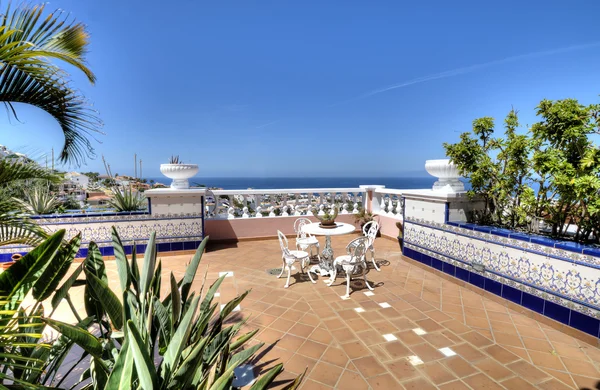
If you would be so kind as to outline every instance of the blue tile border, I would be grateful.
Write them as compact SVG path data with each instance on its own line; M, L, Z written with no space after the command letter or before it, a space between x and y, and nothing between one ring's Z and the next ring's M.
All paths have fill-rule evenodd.
M63 216L64 221L62 221L58 218L39 219L37 223L42 226L51 225L59 225L90 224L122 222L137 221L160 221L178 219L200 219L204 220L203 216L199 215L184 215L152 216L149 214L140 214L136 215L133 215L129 218L113 219L106 216L100 216L94 217L86 216L84 217L95 218L90 220L83 220L83 217L77 217L81 220L66 220L67 218ZM113 217L126 217L131 216L128 214L123 215L117 215Z
M561 249L567 251L579 254L586 254L592 256L596 256L600 257L600 247L589 246L570 241L559 240L544 236L541 236L519 232L508 229L484 226L471 223L455 222L449 221L445 224L461 228L499 236L537 244L551 248ZM551 256L558 258L571 261L571 259L567 259L556 256ZM519 249L524 249L507 244L506 246L513 247ZM547 253L532 251L546 255ZM419 224L418 222L410 221L411 222Z
M527 308L542 315L596 337L600 337L600 320L587 315L552 302L491 279L477 273L455 266L444 261L421 253L404 245L403 252L404 256L408 257L431 267L433 260L442 261L441 271L449 275L481 288L484 290Z
M186 250L195 250L200 246L201 240L193 240L189 241L180 241L176 242L156 243L158 252L170 252ZM27 254L27 252L17 252L11 253L0 253L0 263L8 262L12 260L11 258L13 254L18 253L23 256ZM114 256L114 250L112 246L102 246L104 247L99 247L100 253L104 256ZM146 242L141 244L135 243L136 253L144 253L147 246ZM88 248L81 247L77 253L76 258L85 258L88 253ZM127 255L132 253L133 244L124 244L123 246Z
M500 273L490 269L486 269L486 273L492 274L518 284L543 292L586 307L594 310L598 310L598 308L584 301L558 293L530 283L526 281L517 279L505 274ZM421 250L429 252L438 256L445 257L463 265L467 269L471 269L471 264L455 257L447 256L431 249L422 247L420 245L410 242L405 242L405 247L409 245ZM424 256L421 252L413 250L417 255L419 259L408 256L420 262L422 262L419 257ZM457 267L457 272L461 268Z

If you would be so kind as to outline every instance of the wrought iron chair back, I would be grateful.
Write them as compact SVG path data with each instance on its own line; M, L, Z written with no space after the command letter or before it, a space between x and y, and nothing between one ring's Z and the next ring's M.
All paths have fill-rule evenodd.
M354 239L347 245L346 249L347 253L350 257L349 263L357 265L365 261L365 257L367 249L367 237L359 237Z
M363 226L363 233L367 240L366 244L367 248L371 253L371 260L376 270L380 272L380 269L376 262L375 257L374 243L377 236L378 230L379 232L380 224L376 221L370 221Z
M304 226L312 223L311 219L305 218L298 218L294 223L294 230L297 234L297 238L300 239L306 238L311 236L311 235L303 231L302 228Z
M284 271L287 271L287 281L283 288L288 288L289 286L290 277L292 265L297 261L300 262L301 271L304 273L304 269L310 262L309 254L306 252L295 250L297 251L290 251L288 247L288 241L286 236L282 232L278 230L277 232L281 250L282 250L282 266L281 271L278 277L279 278L283 275ZM309 272L309 277L312 283L316 283L315 282Z
M367 248L368 247L372 246L374 242L380 227L378 222L374 221L370 221L363 227L363 231L364 235L368 240Z
M287 237L280 231L278 229L277 234L278 232L278 237L281 249L285 257L293 257L289 250Z

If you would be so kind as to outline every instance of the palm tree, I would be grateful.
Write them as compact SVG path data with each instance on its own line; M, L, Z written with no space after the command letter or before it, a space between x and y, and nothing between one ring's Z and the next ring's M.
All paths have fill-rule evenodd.
M95 111L78 91L72 89L67 73L51 61L66 63L83 72L91 83L95 83L95 76L84 63L89 37L83 24L68 20L68 15L60 10L43 17L45 5L22 5L13 9L9 3L5 13L0 15L0 101L4 103L8 111L18 120L17 112L13 103L23 103L35 106L49 113L59 124L64 135L65 142L59 157L60 161L78 164L94 154L89 138L100 131L101 123ZM34 179L60 180L56 174L34 163L5 159L0 162L0 245L19 243L35 245L47 236L41 228L27 217L23 205L11 195L10 187Z
M61 162L81 163L88 157L93 157L93 149L89 139L95 133L99 133L102 124L95 111L78 91L72 89L66 72L51 61L56 60L68 64L83 72L91 83L95 83L95 77L85 64L85 56L88 44L89 36L83 24L67 20L69 16L60 10L43 17L45 5L30 6L24 5L12 9L9 2L6 12L0 16L0 101L4 103L8 111L18 119L14 103L23 103L35 106L47 112L59 123L65 138L65 142L59 157Z

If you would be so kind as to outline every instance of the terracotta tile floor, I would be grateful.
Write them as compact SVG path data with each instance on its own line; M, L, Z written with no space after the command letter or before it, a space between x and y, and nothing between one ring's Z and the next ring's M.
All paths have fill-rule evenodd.
M269 274L265 270L281 266L279 243L275 240L242 242L230 245L213 244L204 256L196 281L198 291L205 272L209 283L218 278L220 272L232 271L233 275L226 278L220 289L220 299L222 304L248 289L252 290L232 320L249 319L243 330L261 329L255 339L266 344L255 364L264 370L279 362L284 363L285 371L278 379L274 388L282 388L294 377L309 367L303 389L580 389L584 388L595 389L600 379L600 349L535 320L500 303L419 267L402 257L396 242L381 238L374 243L381 272L370 269L368 279L375 287L374 294L369 296L362 280L353 281L350 299L344 300L339 297L345 293L345 279L340 276L332 287L326 287L321 276L315 285L303 274L292 274L290 289L283 289L285 281ZM163 270L182 276L190 255L162 257ZM335 254L341 254L352 236L332 238ZM114 262L109 261L107 266L111 283L118 284Z

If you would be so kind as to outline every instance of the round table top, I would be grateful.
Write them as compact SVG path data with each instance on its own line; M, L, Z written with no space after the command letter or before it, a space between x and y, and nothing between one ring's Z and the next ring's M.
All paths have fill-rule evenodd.
M337 228L323 228L319 226L319 222L314 223L308 224L302 226L302 231L310 234L317 235L327 235L331 236L348 234L354 232L356 229L354 225L346 223L336 222Z

